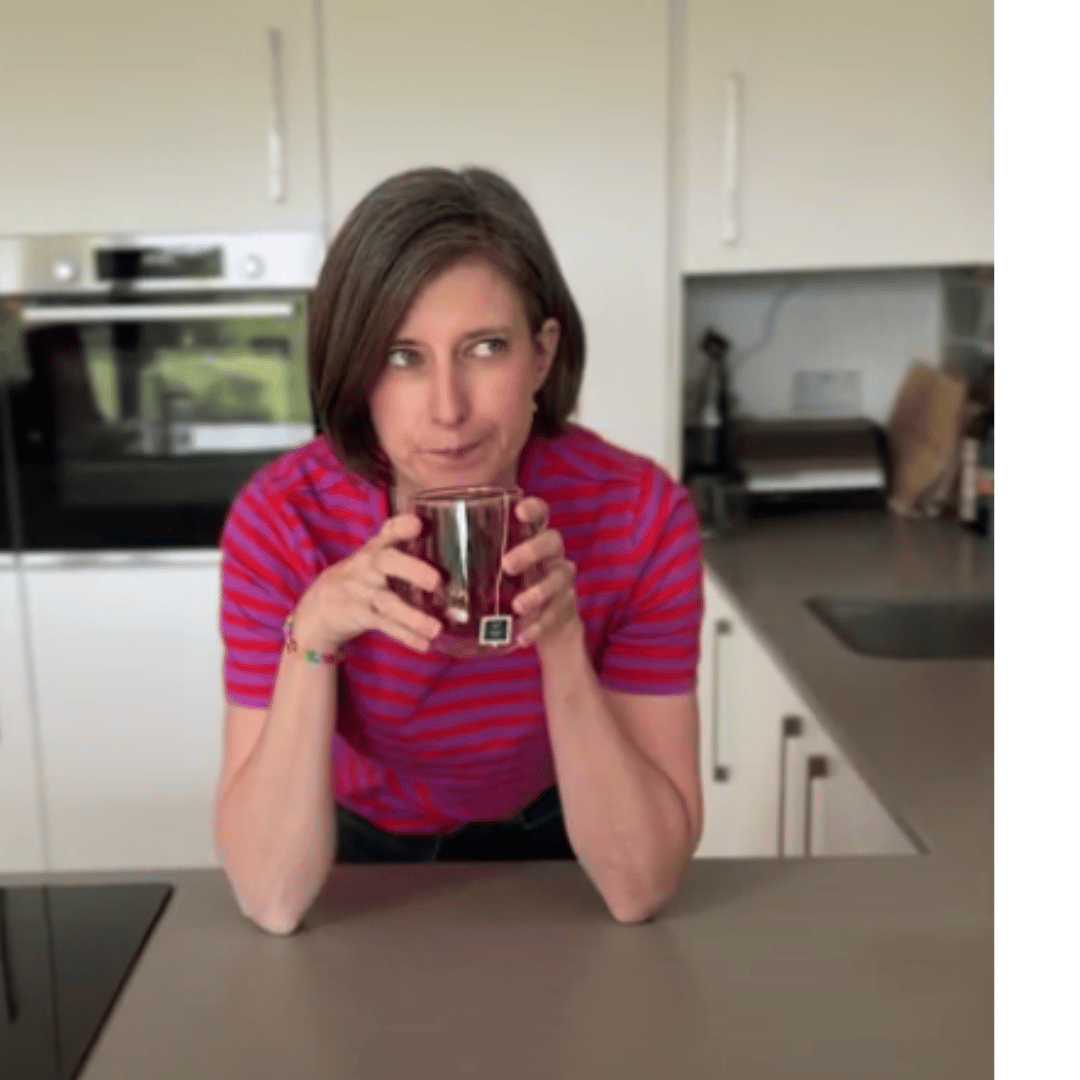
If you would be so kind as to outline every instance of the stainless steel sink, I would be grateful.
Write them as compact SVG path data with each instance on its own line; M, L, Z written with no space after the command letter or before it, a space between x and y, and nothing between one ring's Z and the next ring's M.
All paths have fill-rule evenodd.
M992 594L952 594L947 596L895 598L815 597L806 601L808 607L846 645L855 652L876 657L920 660L993 658L994 615Z

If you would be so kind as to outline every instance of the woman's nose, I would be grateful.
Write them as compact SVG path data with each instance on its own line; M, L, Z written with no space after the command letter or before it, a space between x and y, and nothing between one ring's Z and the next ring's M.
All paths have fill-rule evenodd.
M467 418L469 409L469 393L465 377L459 365L451 359L446 362L436 365L431 390L431 412L433 421L442 426L457 426Z

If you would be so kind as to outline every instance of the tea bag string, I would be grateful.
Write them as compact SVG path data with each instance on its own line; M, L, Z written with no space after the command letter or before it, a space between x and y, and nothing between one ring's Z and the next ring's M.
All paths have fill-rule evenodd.
M503 561L507 551L509 519L509 500L511 495L507 492L503 492L503 534L495 588L495 616L501 615L501 581L503 573Z

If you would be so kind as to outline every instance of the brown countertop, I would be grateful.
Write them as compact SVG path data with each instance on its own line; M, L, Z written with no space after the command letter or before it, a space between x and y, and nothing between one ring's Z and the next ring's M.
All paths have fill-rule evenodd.
M303 932L284 940L259 933L238 914L223 876L216 871L54 876L50 881L171 880L178 888L86 1066L84 1080L152 1080L385 1077L598 1078L741 1078L962 1080L992 1076L992 665L986 662L918 664L869 660L846 652L801 606L805 596L820 592L981 588L989 582L991 555L978 540L945 525L896 522L877 514L819 522L763 524L741 538L707 543L707 559L815 711L879 792L924 837L931 854L909 858L695 861L669 910L653 923L627 928L613 922L578 866L566 863L336 867Z
M993 548L952 521L910 521L883 513L853 512L761 521L739 536L705 539L705 560L773 656L873 790L896 817L913 829L930 850L989 873L993 838L993 662L989 660L921 661L879 659L851 652L804 604L811 596L922 596L954 592L993 592Z

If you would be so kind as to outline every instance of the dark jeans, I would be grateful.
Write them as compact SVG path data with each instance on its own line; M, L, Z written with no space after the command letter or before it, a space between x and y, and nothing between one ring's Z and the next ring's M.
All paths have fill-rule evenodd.
M339 804L336 808L337 846L336 862L344 863L576 859L565 830L557 787L551 787L519 814L509 819L470 823L447 835L396 834L384 831L363 816Z

